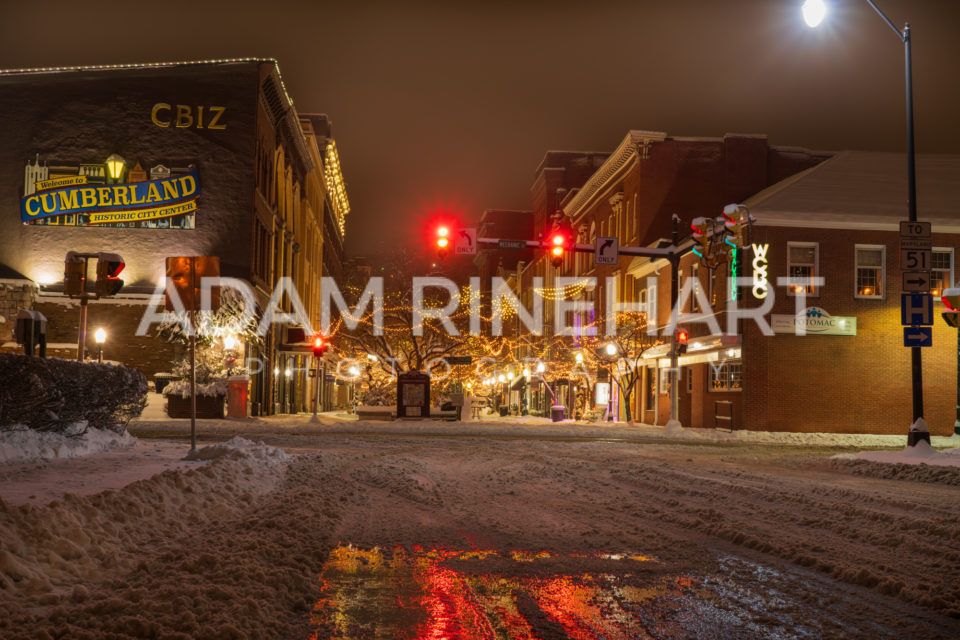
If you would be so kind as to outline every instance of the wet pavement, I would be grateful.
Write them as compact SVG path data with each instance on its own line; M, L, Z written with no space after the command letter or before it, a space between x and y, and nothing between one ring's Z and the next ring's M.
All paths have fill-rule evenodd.
M324 597L314 606L312 640L335 639L571 639L715 638L719 639L821 637L819 632L799 624L793 617L810 604L793 602L785 594L777 593L775 572L730 557L723 561L724 575L673 574L657 558L633 553L616 554L556 555L545 552L460 551L444 549L361 549L341 545L330 554L321 576ZM766 586L744 588L736 573L750 574L750 582ZM756 580L766 571L766 580Z

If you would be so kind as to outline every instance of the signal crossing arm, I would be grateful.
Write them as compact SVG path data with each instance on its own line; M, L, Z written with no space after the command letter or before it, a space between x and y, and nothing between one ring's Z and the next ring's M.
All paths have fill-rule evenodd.
M687 239L678 246L673 246L661 248L639 247L619 246L618 255L658 258L668 258L672 253L689 251L693 244L692 239ZM524 242L527 249L546 249L550 248L545 240L518 240L502 238L477 237L477 245L492 245L495 249L502 240L519 243ZM576 243L566 249L566 251L581 253L595 253L597 247L593 244Z

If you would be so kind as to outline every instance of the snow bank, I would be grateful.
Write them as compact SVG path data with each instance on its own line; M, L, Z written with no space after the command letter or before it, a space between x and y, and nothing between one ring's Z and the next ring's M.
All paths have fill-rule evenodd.
M84 434L86 423L80 422L70 426L66 432L62 433L36 431L23 427L10 431L0 432L0 465L5 465L45 460L80 457L113 450L129 448L135 445L136 439L127 433L119 434L115 432L93 428L88 428Z
M892 464L908 464L913 465L922 464L943 467L960 467L960 448L955 448L938 451L932 448L930 444L922 440L914 446L907 446L898 451L866 451L850 454L839 454L832 457L842 460L863 460L872 462Z
M255 443L240 436L235 436L229 441L200 448L190 452L184 459L201 461L206 460L215 460L220 458L241 459L251 459L257 461L262 466L272 467L285 464L291 460L290 456L281 449L267 445L262 442Z

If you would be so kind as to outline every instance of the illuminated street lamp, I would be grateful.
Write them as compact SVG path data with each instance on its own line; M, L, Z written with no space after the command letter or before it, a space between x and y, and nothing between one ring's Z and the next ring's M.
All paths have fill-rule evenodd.
M102 362L102 352L103 344L106 339L106 331L101 327L96 330L94 334L95 341L98 346L98 363Z
M111 154L106 160L107 174L108 182L115 183L119 183L123 176L125 169L126 162L124 158L117 154Z
M905 57L906 126L907 158L908 204L909 221L913 222L917 221L913 102L912 80L911 33L909 23L905 23L903 30L899 30L894 24L880 9L873 0L865 0L897 35L904 45ZM912 362L912 384L913 418L914 422L923 416L922 368L921 347L913 346L911 350ZM806 23L811 27L819 25L827 12L823 0L806 0L802 7L802 12Z
M231 335L226 335L223 340L224 350L233 350L237 344L237 340L235 336Z
M613 343L608 343L605 348L607 356L615 356L617 352L617 346Z

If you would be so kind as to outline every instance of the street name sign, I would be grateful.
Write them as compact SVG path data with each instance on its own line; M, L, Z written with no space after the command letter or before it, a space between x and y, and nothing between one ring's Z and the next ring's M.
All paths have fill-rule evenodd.
M902 271L902 291L913 293L930 293L930 286L931 280L929 271Z
M517 250L526 248L526 241L520 240L509 240L501 239L498 243L498 249L510 249Z
M904 347L932 347L932 327L926 326L903 326L904 340Z
M462 228L455 231L453 241L455 252L458 255L475 255L477 252L477 228Z
M933 298L929 294L917 293L903 293L901 296L901 324L905 326L914 325L933 326Z
M472 364L472 356L448 356L444 357L444 359L448 365L467 365Z
M619 260L619 253L618 238L614 237L597 237L595 247L595 265L617 265Z

